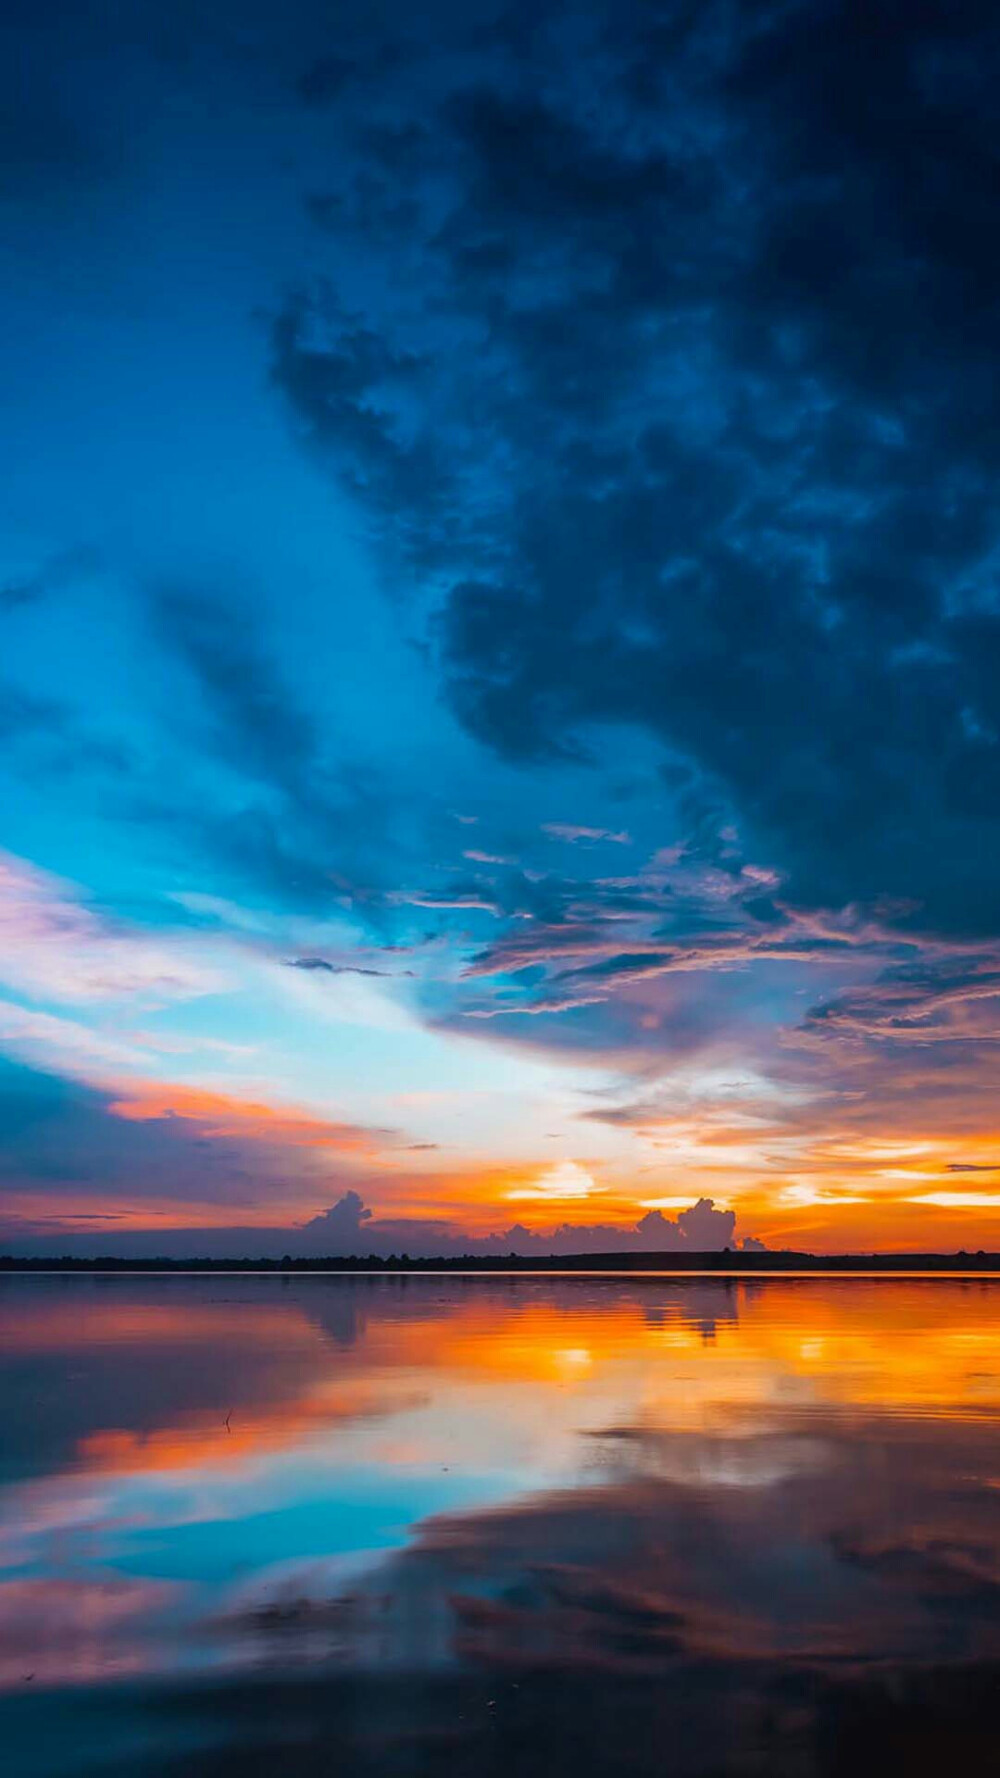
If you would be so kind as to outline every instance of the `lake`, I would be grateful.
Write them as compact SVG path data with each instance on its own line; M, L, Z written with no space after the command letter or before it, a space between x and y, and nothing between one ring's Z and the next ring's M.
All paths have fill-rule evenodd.
M450 1277L268 1276L11 1276L0 1281L0 1739L11 1778L206 1778L606 1774L827 1778L1000 1769L1000 1281L987 1278Z

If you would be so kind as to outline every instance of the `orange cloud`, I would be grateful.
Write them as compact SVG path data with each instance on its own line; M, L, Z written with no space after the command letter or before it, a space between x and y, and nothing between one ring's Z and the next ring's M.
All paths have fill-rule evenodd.
M198 1123L210 1137L247 1139L298 1147L323 1147L354 1154L375 1154L388 1133L318 1117L297 1110L187 1086L147 1082L130 1085L108 1107L115 1115L131 1121L152 1121L169 1117Z

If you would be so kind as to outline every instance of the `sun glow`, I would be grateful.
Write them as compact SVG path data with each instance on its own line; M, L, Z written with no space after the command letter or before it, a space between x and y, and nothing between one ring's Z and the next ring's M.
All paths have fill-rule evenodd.
M515 1187L507 1191L506 1196L512 1200L573 1201L589 1198L601 1189L588 1171L576 1161L569 1160L555 1164L540 1175L533 1184Z

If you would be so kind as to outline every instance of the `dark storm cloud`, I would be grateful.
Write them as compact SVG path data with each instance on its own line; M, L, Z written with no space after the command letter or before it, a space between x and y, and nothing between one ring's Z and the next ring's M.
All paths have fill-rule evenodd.
M326 454L393 552L440 597L435 639L449 697L468 727L512 758L585 754L596 723L642 724L724 790L803 904L906 897L942 927L995 930L1000 849L1000 649L997 324L995 10L980 4L857 7L830 2L781 8L573 9L532 25L520 11L450 78L417 72L386 90L393 128L359 137L344 187L353 250L384 254L352 198L363 174L413 201L412 238L391 248L418 269L416 288L382 285L362 320L331 298L297 297L274 324L273 373L311 444Z

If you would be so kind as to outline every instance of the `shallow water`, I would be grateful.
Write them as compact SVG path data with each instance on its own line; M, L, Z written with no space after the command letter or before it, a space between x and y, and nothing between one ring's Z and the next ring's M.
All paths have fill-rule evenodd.
M213 1775L626 1773L815 1775L1000 1769L1000 1280L894 1279L189 1277L9 1277L0 1283L0 1738L14 1778L91 1774Z

